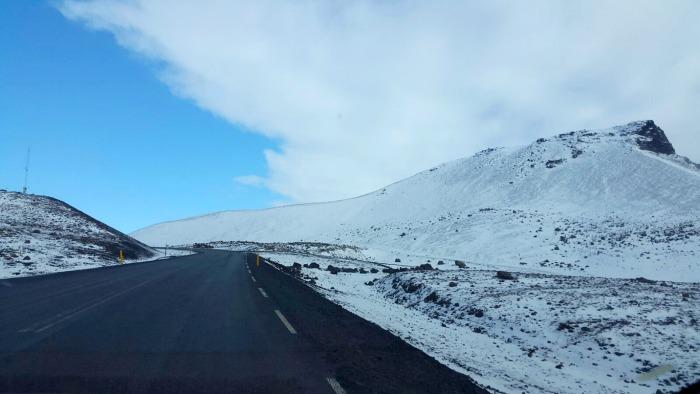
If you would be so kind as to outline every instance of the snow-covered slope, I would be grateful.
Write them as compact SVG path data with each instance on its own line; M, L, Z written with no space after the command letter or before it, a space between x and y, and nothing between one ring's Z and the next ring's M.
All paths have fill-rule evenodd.
M387 251L402 251L430 257L459 259L478 264L499 265L534 271L619 277L647 277L666 280L699 281L698 256L700 249L700 168L685 158L678 156L662 130L651 121L641 121L602 130L581 130L541 139L527 146L515 149L488 149L471 157L446 163L364 196L335 202L297 205L256 211L229 211L155 225L135 232L134 237L151 245L185 244L223 240L243 240L269 242L312 241L347 244Z
M617 394L640 393L670 394L700 379L700 360L697 356L700 342L700 283L681 283L649 280L641 278L625 279L521 273L506 275L472 266L458 267L452 262L422 260L431 266L387 274L384 266L354 258L358 251L343 247L331 248L327 245L273 244L239 244L229 245L236 249L261 250L265 258L285 266L285 271L305 281L333 302L395 334L454 370L468 375L493 393L551 393L564 394L597 393Z
M123 251L127 261L149 258L156 254L154 250L138 241L96 220L65 203L50 197L10 192L0 190L0 265L0 278L29 275L118 264L119 250Z

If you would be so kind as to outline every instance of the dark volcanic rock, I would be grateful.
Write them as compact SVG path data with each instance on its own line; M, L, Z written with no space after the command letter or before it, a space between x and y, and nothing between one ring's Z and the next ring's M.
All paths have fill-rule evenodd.
M637 143L640 148L641 149L663 154L675 154L675 149L667 138L663 130L656 125L652 120L648 120L634 133L645 138L637 138Z
M558 331L567 331L572 332L574 331L574 327L569 324L565 322L562 322L561 324L560 322L557 328Z
M401 286L404 291L408 293L414 293L418 291L424 287L421 283L407 282L408 283L402 283Z
M514 280L515 278L512 273L511 273L507 271L497 271L496 276L496 278L506 280Z
M564 159L558 159L554 160L548 160L545 164L546 167L549 168L554 168L555 166L560 164L564 162Z
M431 302L436 303L439 299L438 295L436 291L434 291L424 298L424 302Z
M332 265L328 265L327 270L328 271L332 274L336 274L341 271L341 269Z

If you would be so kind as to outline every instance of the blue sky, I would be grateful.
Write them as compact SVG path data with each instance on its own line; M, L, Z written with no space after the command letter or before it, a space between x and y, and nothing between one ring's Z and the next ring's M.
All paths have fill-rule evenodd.
M247 186L234 182L234 177L243 174L266 175L266 165L262 150L276 147L275 143L267 138L235 126L181 98L174 96L153 70L159 66L119 47L108 33L92 31L68 20L51 4L41 1L3 1L0 14L0 189L21 190L26 147L31 146L29 192L56 197L125 232L161 221L228 209L266 207L283 198L265 188Z

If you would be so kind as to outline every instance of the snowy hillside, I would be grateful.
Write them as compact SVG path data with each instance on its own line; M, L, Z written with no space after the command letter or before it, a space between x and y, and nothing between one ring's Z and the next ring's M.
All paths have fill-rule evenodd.
M475 264L513 267L534 272L622 277L645 277L663 280L699 281L698 256L700 249L700 167L677 155L662 130L651 121L642 121L602 130L581 130L539 139L530 145L515 149L488 149L471 157L446 163L364 196L335 202L297 205L256 211L230 211L154 225L131 234L136 238L153 245L239 240L269 242L313 241L347 244L389 253L398 252L437 258L465 260Z
M50 197L0 191L0 265L0 278L41 274L45 273L118 264L119 251L123 250L126 260L131 261L140 260L153 257L156 252L140 242L94 219L63 202Z
M700 361L697 357L700 340L700 330L697 323L700 316L700 284L654 281L642 278L624 279L503 272L467 265L462 268L449 261L423 260L423 264L413 269L397 269L355 258L357 251L344 247L332 248L326 245L239 244L227 245L238 250L263 250L264 257L285 267L286 271L306 282L326 297L354 313L381 326L455 370L468 375L493 393L658 393L676 393L679 389L700 379Z

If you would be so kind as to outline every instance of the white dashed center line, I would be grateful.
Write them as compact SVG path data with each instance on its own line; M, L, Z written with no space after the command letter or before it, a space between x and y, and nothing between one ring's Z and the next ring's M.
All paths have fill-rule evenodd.
M258 288L261 294L266 298L268 298L268 296L264 290L262 288Z
M274 311L279 318L292 335L297 333L297 332L285 317L279 310L276 310Z
M335 378L329 377L325 378L333 390L336 394L346 394L345 390L342 388Z
M252 280L255 284L256 280L252 275L251 277Z

